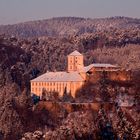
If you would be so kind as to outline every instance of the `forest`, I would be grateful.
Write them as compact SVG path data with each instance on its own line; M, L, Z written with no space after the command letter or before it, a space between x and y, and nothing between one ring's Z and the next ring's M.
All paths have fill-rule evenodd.
M132 19L121 17L116 17L114 18L95 20L87 19L89 30L85 32L82 32L81 27L85 27L85 19L81 18L76 19L74 18L64 18L54 19L47 21L47 27L51 30L50 25L59 29L58 33L54 32L54 34L52 35L45 34L37 28L43 21L39 21L34 24L32 22L15 25L0 26L0 107L0 139L9 140L20 140L18 139L27 140L54 140L58 139L63 140L67 139L70 140L83 140L87 139L112 140L122 139L129 140L140 140L140 112L139 108L140 104L140 43L140 34L139 30L140 24L139 19ZM103 103L98 111L92 110L93 109L83 110L80 109L76 111L69 112L62 107L61 109L54 98L50 99L52 106L51 110L47 109L37 109L37 104L35 105L30 95L30 80L48 71L53 71L66 70L67 58L66 56L74 50L77 50L85 56L84 61L85 65L88 65L92 63L108 63L120 66L124 68L132 71L132 77L131 81L123 82L115 82L104 79L95 85L89 84L82 89L74 100L68 95L61 100L63 103L68 101L77 103L80 102L91 102L91 99L100 98L105 102L109 100L114 100L121 94L126 94L134 98L134 106L130 108L122 108L116 104L114 104L114 109L110 110L106 110ZM68 33L68 26L74 25L76 29L79 28L77 33L67 34L63 32L63 36L59 36L61 29L56 26L56 22L61 23L64 31L64 27ZM32 33L27 34L18 29L22 26L24 31L26 31L27 24L32 27L28 27ZM101 23L107 24L112 23L110 28L103 30L104 26ZM92 26L96 26L96 31L89 31ZM122 26L127 23L127 26ZM36 31L34 33L33 27ZM15 26L12 28L9 26ZM91 24L93 21L94 25Z

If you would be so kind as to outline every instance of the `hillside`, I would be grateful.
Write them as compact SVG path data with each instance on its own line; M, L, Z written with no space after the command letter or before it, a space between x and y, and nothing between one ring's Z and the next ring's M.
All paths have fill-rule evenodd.
M67 64L67 55L73 51L77 50L84 55L84 62L86 66L92 63L109 63L121 66L127 69L132 69L133 81L123 87L126 93L133 93L139 105L139 93L140 89L139 85L140 77L140 31L139 33L140 24L138 19L134 19L118 17L117 18L99 19L91 20L93 19L73 18L56 18L48 20L23 23L15 25L0 26L0 34L4 33L7 35L1 35L0 38L0 113L0 139L4 138L6 140L19 139L23 136L26 137L37 136L38 130L40 130L45 133L46 139L58 138L64 135L64 139L67 138L67 131L70 127L70 136L74 136L72 134L73 130L76 130L75 136L80 140L82 135L88 140L92 130L95 135L90 137L94 138L97 134L102 138L102 132L106 127L100 130L101 126L105 126L107 121L106 115L112 122L111 127L115 130L111 130L114 135L125 135L130 127L131 121L125 119L126 114L124 112L124 117L121 116L122 112L121 109L117 112L113 112L114 117L110 118L107 113L100 114L101 112L84 111L80 112L80 111L69 113L58 107L53 102L53 108L58 111L43 110L39 111L37 110L33 110L33 103L30 96L30 80L48 71L55 71L66 70ZM134 124L132 130L132 134L139 134L139 114L136 107L130 112L132 115ZM116 95L122 92L122 86L116 83L112 86L110 92ZM84 97L92 98L90 90L86 90L89 93L84 96L79 97L78 101L86 98ZM100 92L96 86L98 92L95 92L97 97ZM133 87L127 88L127 86L133 84ZM71 29L76 29L72 33ZM99 116L105 114L103 118ZM104 125L99 123L104 121ZM117 128L119 123L120 129ZM132 139L131 135L127 135ZM110 22L111 29L109 26L108 26ZM85 34L85 27L87 32ZM91 23L94 23L94 27ZM121 127L125 124L125 127ZM98 126L95 128L92 126ZM33 134L29 132L35 132ZM92 30L96 28L96 30Z
M121 66L127 69L137 70L140 69L140 45L132 44L125 45L124 47L107 47L99 48L101 47L96 47L96 43L92 39L88 38L81 39L75 37L71 38L57 38L47 37L30 39L26 39L8 38L1 36L0 39L0 59L1 57L0 66L0 87L3 87L7 83L11 82L15 82L21 87L28 87L30 79L34 78L39 75L44 73L47 71L53 71L57 70L58 71L67 69L67 55L76 49L84 55L84 60L85 66L94 63L109 63Z
M25 132L32 132L39 130L47 132L48 131L51 130L52 134L57 132L56 138L57 137L61 136L60 132L65 133L59 126L63 127L63 123L67 122L67 120L72 122L65 125L64 129L71 128L71 124L73 123L76 128L80 125L77 124L82 124L88 126L84 129L88 135L90 132L88 128L91 128L88 122L88 117L82 115L85 121L77 122L77 119L73 119L73 115L77 112L67 113L69 112L64 112L55 106L58 111L43 110L39 111L33 111L32 109L33 105L30 96L30 80L48 71L62 70L66 69L66 56L71 52L76 49L85 55L85 66L93 62L102 62L107 63L118 64L126 68L130 68L137 71L140 67L140 48L139 50L140 45L127 45L123 47L115 47L111 48L107 47L99 48L89 47L93 42L87 39L86 40L87 43L82 42L75 38L56 38L48 37L32 39L19 39L11 37L0 36L0 99L0 139L2 136L6 140L16 139L20 139L24 133L25 133L24 137L31 136L26 134ZM138 86L139 87L139 75L135 75L138 80L137 82L135 82L134 87L130 92L133 90L135 94ZM79 132L86 136L83 131L83 127L79 127L82 129L77 131L76 135L80 138L81 134ZM92 94L87 93L84 97L77 99L79 100L85 99L86 96L91 95L87 98L91 98ZM117 117L117 121L121 123L122 118ZM113 90L119 93L121 88L117 86L119 90ZM140 126L134 125L134 131ZM135 116L134 122L140 121ZM92 122L96 122L98 115L95 116L95 121L89 121ZM95 126L99 126L98 122L92 125ZM119 131L117 127L114 126L115 131ZM116 119L112 122L116 125ZM82 114L80 111L76 113ZM135 113L137 117L139 113ZM49 137L47 133L45 137ZM139 102L139 95L137 98ZM137 131L132 133L139 133ZM99 130L95 129L97 132ZM113 114L116 116L116 113ZM88 41L90 44L89 46ZM89 92L89 90L86 91Z
M132 30L132 35L133 33L133 31L139 31L140 29L140 19L136 19L124 17L116 17L97 19L90 19L71 17L57 17L59 18L54 18L45 20L33 21L22 23L17 24L13 25L1 25L0 28L0 34L15 35L13 36L20 37L34 37L49 36L56 37L60 36L65 37L71 35L69 36L77 35L81 35L85 33L98 33L101 31L106 31L111 32L114 30Z

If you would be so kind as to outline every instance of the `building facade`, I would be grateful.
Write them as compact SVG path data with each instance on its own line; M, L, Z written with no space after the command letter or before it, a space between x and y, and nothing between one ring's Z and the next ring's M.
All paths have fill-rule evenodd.
M127 76L127 72L125 71L126 74L123 74L121 68L110 64L92 64L88 66L85 67L84 64L84 56L77 51L75 51L73 52L67 56L67 71L52 72L48 72L32 80L31 81L31 93L41 97L42 95L43 90L45 90L49 92L58 92L59 94L59 96L63 96L64 92L70 93L74 98L78 89L79 90L83 85L84 85L88 78L89 79L91 77L97 82L100 78L101 73L104 71L106 71L111 79L114 80L125 80L129 79Z
M71 94L74 98L77 90L81 88L84 83L85 79L86 78L82 77L79 71L81 69L84 67L83 60L83 55L78 52L79 51L75 51L68 55L67 60L68 64L67 67L67 71L53 72L48 72L32 80L31 81L31 93L36 94L36 95L41 97L44 89L49 92L58 92L59 94L59 96L63 96L65 89L66 91L66 92Z

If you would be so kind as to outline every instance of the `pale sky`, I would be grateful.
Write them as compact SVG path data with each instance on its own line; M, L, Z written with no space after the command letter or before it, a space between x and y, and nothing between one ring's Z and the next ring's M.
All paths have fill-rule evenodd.
M140 18L140 0L0 0L0 24L11 24L20 22L33 20L46 19L54 17L73 16L77 17L96 18L116 16L124 16L129 17Z

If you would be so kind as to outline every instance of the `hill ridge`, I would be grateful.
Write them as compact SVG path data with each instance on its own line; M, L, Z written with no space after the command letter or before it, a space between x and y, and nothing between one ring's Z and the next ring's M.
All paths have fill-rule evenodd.
M32 37L36 37L47 36L56 37L60 36L65 37L71 35L81 35L85 33L93 33L102 31L106 30L117 29L122 30L132 29L136 29L140 30L140 19L125 17L117 17L101 18L97 18L93 19L89 18L73 17L55 17L53 18L41 20L31 21L10 25L0 25L0 34L13 35L17 37L25 38Z

